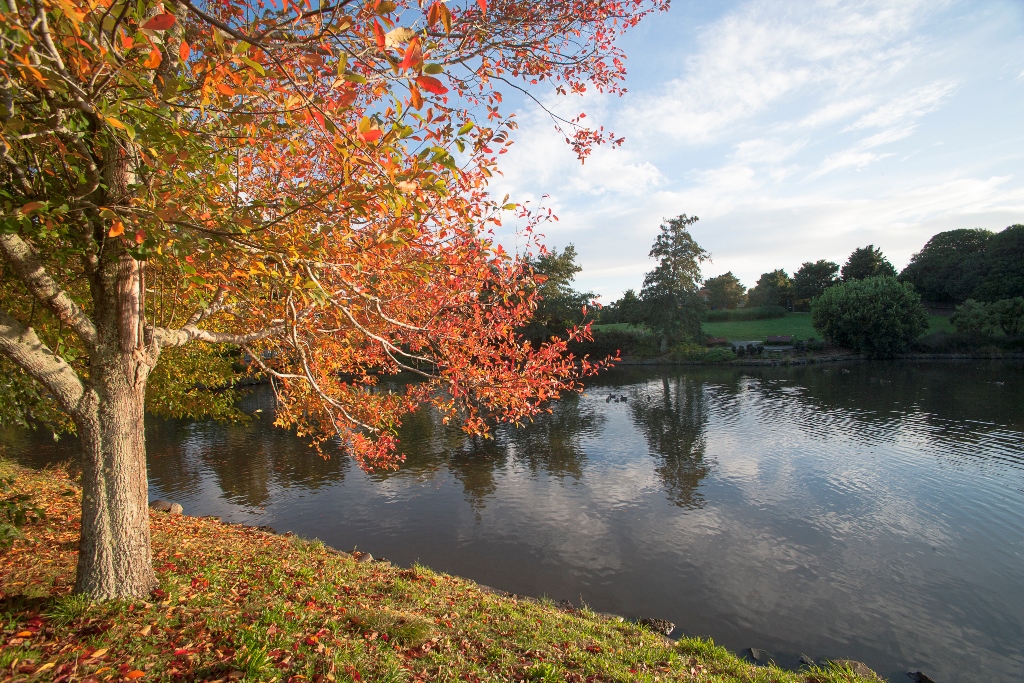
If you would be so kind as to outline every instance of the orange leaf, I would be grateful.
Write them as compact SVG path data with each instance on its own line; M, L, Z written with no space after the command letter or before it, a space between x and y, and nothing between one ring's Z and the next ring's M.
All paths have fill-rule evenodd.
M137 244L141 244L145 241L146 235L145 230L140 229L135 232L135 241Z
M30 202L22 206L21 211L22 214L27 214L34 211L44 208L45 205L41 202ZM25 636L19 636L17 637L27 637Z
M384 50L386 46L386 40L384 32L378 21L375 19L373 23L373 31L378 49Z
M33 635L32 632L28 631L21 631L16 634L16 637L23 638L30 637Z
M422 62L422 52L419 37L413 37L410 41L405 53L402 61L399 65L400 70L408 69Z
M422 108L423 104L423 99L421 94L419 90L415 85L411 85L410 90L410 103L412 107L418 110Z
M429 76L422 75L415 78L416 83L429 92L440 95L448 92L448 89L436 78Z
M129 672L125 675L126 678L131 679L136 679L144 676L144 672L136 669Z
M182 40L179 50L179 56L182 62L186 62L190 55L191 51L190 47L188 43Z
M479 6L480 6L481 10L485 15L487 11L487 4L486 0L477 0Z
M124 224L120 221L114 221L108 233L108 237L116 237L124 234L125 228Z
M158 31L166 30L173 26L176 20L175 16L173 14L165 13L153 17L142 26L143 29Z
M142 62L142 66L149 69L156 69L160 64L162 60L162 55L160 51L154 48L149 54L149 56Z
M231 96L235 95L235 91L229 86L225 83L220 83L216 86L218 91L222 94L227 96Z
M368 142L373 142L379 139L382 135L382 131L378 129L371 129L359 134L359 136L363 141Z

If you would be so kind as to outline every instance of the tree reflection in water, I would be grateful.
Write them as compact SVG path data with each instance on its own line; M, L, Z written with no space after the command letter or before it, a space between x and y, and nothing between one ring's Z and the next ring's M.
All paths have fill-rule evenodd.
M466 500L478 515L486 506L486 499L496 493L498 473L512 463L523 464L534 476L543 473L551 477L581 479L586 458L582 443L583 438L598 433L605 418L573 395L551 404L551 413L538 416L532 423L519 427L504 424L495 430L491 439L468 435L454 425L444 425L436 411L422 410L407 418L400 431L400 448L408 455L399 472L377 472L370 476L381 480L395 476L414 476L425 479L432 478L443 469L447 469L463 486Z
M658 459L655 471L663 483L670 501L685 509L700 509L706 504L699 488L701 481L711 473L711 465L704 460L707 445L706 428L708 417L708 389L701 380L679 374L672 376L662 375L660 384L652 382L642 386L632 394L630 405L633 421L643 434L650 449Z

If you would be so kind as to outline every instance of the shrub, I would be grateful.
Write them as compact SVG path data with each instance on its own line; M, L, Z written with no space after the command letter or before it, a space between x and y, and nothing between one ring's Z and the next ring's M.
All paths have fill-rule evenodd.
M707 322L717 322L759 320L782 318L786 316L787 312L786 308L781 306L759 306L761 307L744 308L732 310L716 310L708 312L706 318Z
M600 359L618 352L624 357L649 357L659 355L659 341L655 336L645 330L641 331L621 330L607 330L601 331L593 330L593 342L571 342L568 349L578 356L589 354L592 359Z
M830 288L812 302L812 325L831 343L875 358L890 357L908 350L915 339L928 328L928 318L919 296L910 284L901 283L891 276L877 276L858 280L852 280Z
M1000 331L1008 337L1024 336L1024 298L1016 297L1011 299L1004 299L989 303L980 302L969 299L957 307L950 320L958 332L977 335L995 335Z

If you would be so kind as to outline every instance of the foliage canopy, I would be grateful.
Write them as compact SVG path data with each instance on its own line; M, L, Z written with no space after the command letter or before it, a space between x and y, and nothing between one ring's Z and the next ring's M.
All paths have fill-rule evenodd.
M920 297L909 284L898 282L896 278L888 276L876 276L842 283L828 289L813 301L812 308L812 323L825 339L836 345L876 358L891 357L908 350L913 341L928 328L928 319Z

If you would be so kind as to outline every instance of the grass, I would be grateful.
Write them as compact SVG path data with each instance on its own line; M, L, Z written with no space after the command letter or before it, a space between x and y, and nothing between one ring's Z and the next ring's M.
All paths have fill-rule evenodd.
M72 595L79 520L76 486L63 471L32 472L0 459L0 475L15 475L19 488L46 510L47 519L24 526L24 535L0 559L0 675L4 680L96 683L114 681L247 681L334 682L501 681L617 682L696 681L711 683L862 683L872 680L835 666L793 672L745 663L708 639L684 638L675 644L639 626L583 610L559 610L554 604L494 595L470 581L417 566L401 568L378 562L359 563L317 541L274 535L243 526L153 512L150 518L155 567L160 586L148 599L97 603Z
M795 339L821 338L821 334L812 327L810 313L790 313L784 318L764 320L713 323L705 322L702 327L704 332L709 335L734 340L763 340L769 336L791 336ZM925 334L943 331L951 333L954 329L946 316L933 315L929 317L929 327Z

